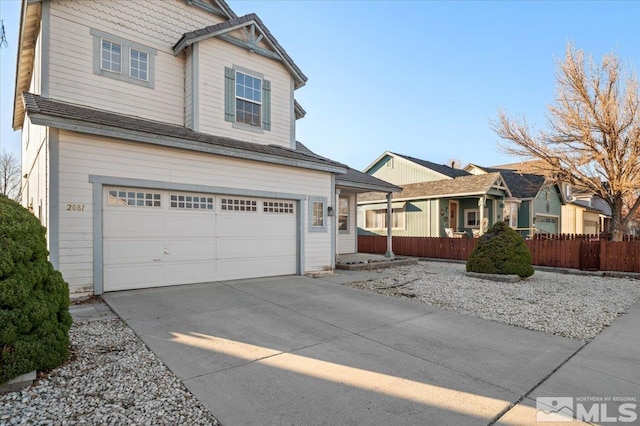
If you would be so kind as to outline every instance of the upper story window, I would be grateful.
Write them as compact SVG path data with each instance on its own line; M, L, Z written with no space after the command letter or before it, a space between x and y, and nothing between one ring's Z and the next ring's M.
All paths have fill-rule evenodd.
M262 80L253 76L236 71L236 122L245 124L257 127L261 127L262 86Z
M106 39L102 39L101 56L101 69L109 71L119 73L121 73L121 56L122 47L119 43L115 43Z
M131 48L130 51L130 77L141 80L146 81L148 80L148 53Z
M234 127L246 130L260 132L271 130L271 89L270 82L261 74L238 67L225 68L225 120L233 123Z
M94 74L103 76L150 88L154 88L154 59L157 53L156 49L151 48L124 38L91 28L90 32L94 39Z

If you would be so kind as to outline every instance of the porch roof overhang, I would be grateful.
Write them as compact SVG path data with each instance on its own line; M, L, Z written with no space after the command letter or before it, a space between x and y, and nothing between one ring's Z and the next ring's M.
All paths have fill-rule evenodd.
M364 206L363 205L364 210L372 210L387 209L387 203L385 202L386 203L368 204ZM392 202L392 209L401 209L405 207L406 206L406 202L402 201L396 201Z
M482 175L476 175L464 176L453 179L446 179L434 181L430 181L404 185L401 192L393 195L394 200L398 201L451 198L478 197L487 196L501 197L500 196L511 197L511 192L504 182L499 172ZM363 204L377 202L384 199L384 194L378 193L365 194L359 201L359 204Z

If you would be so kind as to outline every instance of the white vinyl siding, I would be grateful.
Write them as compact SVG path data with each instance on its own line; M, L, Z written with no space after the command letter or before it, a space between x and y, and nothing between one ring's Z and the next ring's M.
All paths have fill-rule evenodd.
M91 290L93 285L93 232L92 185L89 181L89 175L114 176L185 184L200 185L210 182L223 187L295 194L320 194L328 199L331 194L331 173L325 173L180 150L164 148L112 139L61 131L60 136L60 269L70 286L72 292ZM324 270L331 266L331 236L330 232L318 233L304 233L305 272ZM85 206L82 212L65 211L65 203L77 203ZM306 202L302 202L303 211L301 215L304 221L307 217Z
M153 1L141 2L126 0L97 0L93 1L73 0L51 0L50 8L49 96L54 99L184 126L185 106L185 90L184 55L174 56L171 47L186 32L218 23L221 19L181 1ZM94 38L90 32L92 28L110 34L116 35L125 39L156 50L155 67L158 71L153 83L153 90L143 86L113 79L94 74L91 64L94 60L93 48ZM123 57L128 57L129 51L122 51Z
M197 85L200 89L198 104L199 124L199 131L206 133L229 137L262 144L273 144L286 147L291 147L292 81L291 75L281 62L258 55L218 39L213 38L199 42L199 65ZM267 128L264 122L265 117L261 117L262 128L245 125L238 127L235 117L231 120L225 112L225 69L245 70L249 73L263 76L263 81L268 81L270 89L270 121ZM237 113L233 108L233 114Z

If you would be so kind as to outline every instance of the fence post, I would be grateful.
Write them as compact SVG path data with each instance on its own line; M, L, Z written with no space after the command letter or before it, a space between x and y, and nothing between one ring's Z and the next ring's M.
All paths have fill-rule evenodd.
M606 254L607 250L607 240L600 240L599 249L599 270L602 271L606 270L607 264L607 258Z

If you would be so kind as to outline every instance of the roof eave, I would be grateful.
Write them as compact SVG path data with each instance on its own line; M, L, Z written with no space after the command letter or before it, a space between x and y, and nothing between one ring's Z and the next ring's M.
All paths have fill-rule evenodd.
M21 92L29 90L35 56L35 49L37 37L39 31L42 6L40 0L22 0L19 37L17 53L16 68L14 90L14 107L12 123L12 129L19 130L22 128L25 114L25 110ZM32 10L37 14L37 18L26 22L25 19ZM26 40L26 33L31 34L30 40ZM27 25L32 31L27 31Z
M302 168L341 174L346 173L346 166L335 164L321 164L316 162L299 159L284 158L278 155L251 151L239 148L219 145L169 136L160 137L146 132L125 129L77 120L57 117L41 113L32 113L28 115L33 124L47 126L82 133L93 134L151 144L225 156Z
M336 177L336 185L347 188L356 192L387 192L385 193L394 192L401 192L402 188L394 186L388 186L365 183L346 180Z

